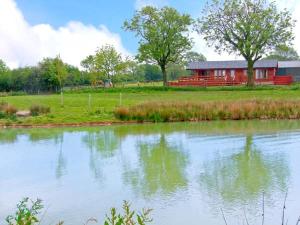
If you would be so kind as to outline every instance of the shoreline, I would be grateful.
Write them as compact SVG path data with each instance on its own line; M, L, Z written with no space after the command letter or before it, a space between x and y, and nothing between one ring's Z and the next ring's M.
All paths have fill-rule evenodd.
M112 122L107 121L105 122L91 122L71 123L61 123L41 124L9 124L11 125L0 124L0 129L8 129L13 128L20 129L24 129L29 128L27 129L34 128L50 128L77 127L95 127L99 126L100 127L107 126L133 124L139 124L139 122L132 121L132 122L125 121L125 122L120 121L116 121Z
M157 122L145 121L141 122L137 121L116 121L96 122L92 122L70 123L61 123L43 124L37 125L39 124L12 124L8 125L0 124L0 130L3 129L22 129L43 128L62 128L83 127L101 127L119 125L126 125L145 124L166 123L200 123L205 122L224 121L222 122L229 121L300 121L300 119L247 119L237 120L230 119L226 120L201 120L179 121Z

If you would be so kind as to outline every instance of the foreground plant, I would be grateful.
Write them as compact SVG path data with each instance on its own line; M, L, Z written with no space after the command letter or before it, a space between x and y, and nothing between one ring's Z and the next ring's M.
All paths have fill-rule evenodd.
M151 209L144 209L143 208L142 213L139 214L134 211L131 210L131 205L126 201L124 201L123 208L123 214L118 214L116 208L112 208L109 216L106 216L106 220L103 225L145 225L152 222L152 220L150 217Z
M17 206L17 210L14 215L11 215L6 218L7 225L33 225L37 224L41 225L41 220L38 218L43 208L42 200L38 199L35 201L31 200L28 198L24 198ZM123 208L123 214L118 214L116 208L112 208L109 215L107 215L103 225L144 225L149 224L153 220L149 217L152 210L148 209L143 209L141 213L137 213L131 209L131 205L126 201L124 201ZM90 218L83 224L86 225L93 223L99 223L95 218ZM64 224L63 220L56 225L62 225Z
M40 214L43 207L42 202L39 198L35 201L33 201L28 198L24 198L17 206L17 210L15 214L16 215L11 215L6 218L6 222L10 225L33 225L39 223L38 215Z

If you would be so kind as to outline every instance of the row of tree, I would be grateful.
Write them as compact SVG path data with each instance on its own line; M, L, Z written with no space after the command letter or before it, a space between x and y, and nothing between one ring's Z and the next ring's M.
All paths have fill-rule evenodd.
M94 55L89 56L81 62L84 71L74 66L64 63L58 55L56 58L46 58L40 62L37 66L19 68L11 70L6 66L4 62L0 59L0 92L17 91L23 91L29 93L52 92L56 92L60 91L65 87L95 86L102 87L106 84L113 84L131 82L149 82L160 81L164 78L159 66L146 63L138 63L137 61L122 57L112 46L108 45L98 49ZM178 64L170 64L168 68L168 77L173 80L183 75L188 75L184 67L188 62L196 60L205 60L204 56L195 52L189 52L185 57L185 61Z

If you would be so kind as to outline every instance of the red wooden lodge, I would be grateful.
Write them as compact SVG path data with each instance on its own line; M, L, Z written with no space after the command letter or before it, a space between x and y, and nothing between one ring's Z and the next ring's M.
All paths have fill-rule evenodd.
M235 60L237 61L213 61L193 62L188 65L187 70L192 71L192 76L185 77L181 77L178 81L169 82L169 86L226 86L241 85L246 84L247 80L247 62L245 61ZM300 61L282 61L280 62L276 60L262 60L256 62L254 66L254 79L256 84L273 85L290 85L294 81L300 80Z

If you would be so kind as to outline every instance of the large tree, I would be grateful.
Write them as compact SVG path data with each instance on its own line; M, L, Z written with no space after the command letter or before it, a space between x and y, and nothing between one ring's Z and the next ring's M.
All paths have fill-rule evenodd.
M169 63L176 63L182 59L187 51L191 49L192 42L189 36L189 27L192 23L192 20L190 16L186 14L181 14L175 9L170 7L158 8L147 6L138 11L130 21L125 21L124 25L124 29L130 31L135 32L136 36L140 38L139 45L139 53L137 57L141 62L151 63L155 63L160 66L163 76L164 85L167 86L167 72L166 70Z
M253 68L256 61L257 61L280 45L290 45L293 39L293 33L294 21L292 20L290 12L285 10L281 11L278 10L274 2L269 3L269 0L213 0L212 4L208 5L205 9L204 15L197 22L196 29L200 35L203 35L209 46L214 46L219 53L224 52L233 53L244 57L248 64L248 86L253 86L254 84Z
M300 60L299 54L297 52L293 47L285 46L277 46L275 50L270 53L265 59L274 59L283 61L296 60Z

